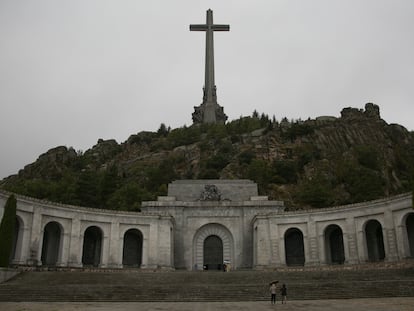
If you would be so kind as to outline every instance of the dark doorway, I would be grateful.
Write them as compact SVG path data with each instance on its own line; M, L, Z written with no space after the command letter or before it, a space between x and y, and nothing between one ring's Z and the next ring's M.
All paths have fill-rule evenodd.
M343 233L340 227L336 225L331 225L326 228L325 233L325 246L326 250L327 262L333 264L343 264L345 260L344 246L343 239Z
M223 243L220 237L212 235L207 237L204 241L203 252L204 256L203 261L204 268L208 270L222 270L223 266Z
M136 267L140 267L142 260L142 247L143 239L142 234L139 230L135 229L131 229L126 232L124 236L123 253L123 265L126 266Z
M86 229L84 235L83 246L83 250L82 261L83 265L95 266L99 266L101 259L101 255L102 233L101 229L95 226L91 226Z
M410 214L407 218L406 223L407 232L409 247L409 257L414 257L414 214Z
M366 224L365 231L366 239L368 254L368 260L373 262L380 261L384 260L385 256L382 227L380 223L376 220L371 220Z
M49 222L44 229L42 249L41 258L42 265L51 266L55 266L58 261L59 252L60 246L61 230L60 225L56 222Z
M290 228L285 234L285 241L286 263L289 266L303 266L305 262L304 248L303 235L300 230L295 228Z

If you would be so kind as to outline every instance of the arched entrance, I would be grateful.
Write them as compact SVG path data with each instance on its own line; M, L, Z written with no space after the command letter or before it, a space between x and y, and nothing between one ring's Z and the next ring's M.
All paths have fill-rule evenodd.
M136 267L140 267L142 260L142 250L143 238L142 234L139 230L135 229L131 229L126 231L124 235L123 252L123 260L122 264L125 266Z
M14 261L19 261L20 258L23 235L23 223L21 219L17 216L16 215L15 225L15 229L13 239L12 250L10 254L10 260L11 264Z
M410 213L406 220L406 225L407 233L409 248L409 257L414 257L414 213Z
M299 229L295 228L290 228L292 229L287 230L284 238L285 242L286 264L289 266L303 266L305 262L304 248L303 235Z
M376 220L371 220L367 222L365 228L365 232L366 240L368 255L368 261L372 261L372 262L384 260L385 256L385 252L384 245L382 228L381 224Z
M43 240L41 258L42 265L51 266L55 266L58 261L59 252L60 248L61 230L60 225L56 222L50 222L44 227Z
M337 225L329 225L325 231L325 243L326 255L327 263L334 264L343 264L345 260L344 246L343 239L343 233L341 228Z
M102 232L100 228L95 226L91 226L86 229L84 234L83 245L82 261L83 265L99 266L101 259L102 237Z
M205 225L198 230L195 235L193 241L193 269L198 270L202 270L205 264L213 269L221 269L223 262L228 261L233 268L237 268L237 262L234 261L234 244L232 235L228 229L222 225L214 223Z
M224 261L223 256L223 243L220 237L212 235L207 237L204 241L203 252L203 266L208 270L222 270Z

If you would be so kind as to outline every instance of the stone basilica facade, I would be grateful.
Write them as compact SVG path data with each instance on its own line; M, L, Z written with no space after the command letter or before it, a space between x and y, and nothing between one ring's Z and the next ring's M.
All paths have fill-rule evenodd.
M345 206L302 211L286 212L281 201L269 201L266 197L258 196L257 185L250 180L181 180L170 183L167 196L159 197L157 201L143 202L142 212L138 213L95 209L53 203L17 195L17 219L12 264L21 266L83 267L161 269L211 270L221 269L224 262L230 264L232 269L268 269L287 266L348 265L376 261L398 261L414 257L414 213L411 193L374 201ZM3 212L9 193L0 192L0 218Z

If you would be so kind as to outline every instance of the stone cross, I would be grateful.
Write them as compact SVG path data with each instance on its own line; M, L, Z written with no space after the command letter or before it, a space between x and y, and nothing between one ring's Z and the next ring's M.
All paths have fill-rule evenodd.
M194 123L208 123L225 122L227 118L224 113L222 108L217 103L215 80L214 73L214 50L213 35L214 31L229 31L230 27L229 25L225 25L213 24L213 12L210 8L207 12L206 24L202 24L190 25L190 31L206 31L205 72L205 82L203 90L203 104L199 107L195 107L195 113L193 113L193 119Z

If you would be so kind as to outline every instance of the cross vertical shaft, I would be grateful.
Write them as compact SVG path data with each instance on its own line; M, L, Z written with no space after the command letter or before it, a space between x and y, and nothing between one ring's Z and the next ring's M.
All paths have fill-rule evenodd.
M213 23L213 11L209 9L206 16L206 24L196 25L190 25L190 31L205 31L206 33L205 67L205 81L203 91L203 104L199 107L195 107L196 111L193 115L193 121L196 123L214 123L223 121L223 124L227 118L224 114L223 109L217 103L214 66L214 44L213 35L214 31L229 31L229 25L218 25Z

